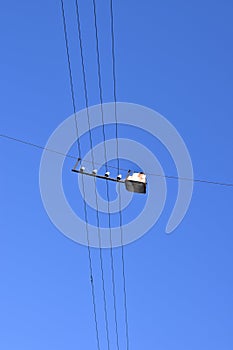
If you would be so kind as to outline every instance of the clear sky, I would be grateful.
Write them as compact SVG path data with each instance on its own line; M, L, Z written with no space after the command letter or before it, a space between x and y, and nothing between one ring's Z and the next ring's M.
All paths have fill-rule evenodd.
M233 5L232 1L191 0L135 1L114 1L117 81L117 100L144 105L161 113L176 127L188 147L193 163L195 178L233 183L232 165L233 63ZM167 180L168 192L165 209L156 225L138 241L125 247L125 260L130 349L187 350L231 350L233 346L233 285L232 188L196 183L190 208L182 223L171 235L165 235L165 227L174 203L177 187L176 180ZM0 290L0 349L8 350L97 349L92 304L87 248L77 244L63 236L49 220L40 198L39 181L40 150L1 138L1 221L0 256L1 285ZM1 54L0 78L1 100L1 133L20 138L43 146L52 132L72 112L60 1L14 1L1 3L0 20ZM99 104L92 1L82 0L79 5L84 34L84 47L90 105ZM113 101L111 66L111 53L109 0L97 1L104 102ZM64 0L71 47L71 55L79 110L84 107L84 101L79 52L77 48L74 1ZM114 256L116 278L120 349L126 349L125 340L120 249L115 249ZM92 250L101 349L107 349L104 323L98 251ZM117 349L114 329L109 250L104 252L104 261L110 329L111 349ZM168 175L176 175L174 164L161 145L155 142L155 153ZM74 176L70 171L72 161L67 165L65 177L71 202L80 201L76 189L72 191L71 184L75 185Z

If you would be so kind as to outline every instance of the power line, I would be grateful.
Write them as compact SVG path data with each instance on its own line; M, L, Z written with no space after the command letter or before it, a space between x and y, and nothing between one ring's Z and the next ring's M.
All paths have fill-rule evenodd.
M90 274L91 283L92 299L94 315L96 334L97 348L100 350L100 344L98 327L96 307L96 303L95 290L93 276L92 260L90 248L89 235L88 219L87 212L87 206L85 198L85 189L83 175L82 177L82 185L84 197L83 199L86 227L86 229L88 248L89 270ZM79 157L81 157L81 147L80 143L78 125L77 120L75 100L75 99L72 74L70 58L69 51L68 39L66 25L64 6L63 0L61 0L62 14L63 22L63 26L65 38L67 58L68 62L69 73L71 93L72 98L73 110L75 117L75 123L77 138L77 143L78 147Z
M145 175L159 177L184 181L192 181L192 182L208 184L224 186L229 187L233 187L233 183L217 181L210 180L206 179L188 178L170 175L158 174L153 173L150 171L145 173L147 174ZM0 134L0 137L20 143L39 149L54 153L65 157L77 160L77 156L72 155L63 153L37 144L21 139L4 134ZM87 160L82 160L83 163L92 164L92 162ZM118 168L114 166L108 165L108 168L117 169L118 171ZM119 170L127 172L128 170L129 169L123 168L119 168ZM95 166L96 165L102 166L102 163L95 162Z
M89 109L89 105L87 88L86 75L84 60L82 40L82 35L80 18L78 2L77 0L75 1L76 5L76 15L78 31L80 51L82 67L82 72L84 87L85 102L86 106L88 120L89 136L91 150L92 166L94 170L94 160L93 145L91 129ZM100 222L98 204L98 199L96 185L96 178L95 180L95 191L96 211L97 225L98 229L99 249L100 257L101 275L103 295L104 305L105 325L107 340L108 350L110 350L109 330L109 326L107 309L106 294L104 277L103 260L102 249L102 245L100 233Z
M60 155L65 156L69 158L77 159L77 157L70 155L66 155L63 153L55 150L49 149L43 146L38 145L28 141L17 138L4 134L0 134L0 137L4 138L21 143L36 148L43 150L46 150L50 152L55 153Z
M103 103L102 81L101 77L100 58L99 47L98 30L97 21L96 4L95 0L93 0L94 23L95 25L96 48L97 57L98 75L98 80L100 99L101 112L102 122L102 128L104 143L104 152L105 162L106 172L107 170L107 160L106 139L105 126L104 122ZM118 324L117 318L116 295L115 276L114 265L114 261L112 243L112 235L111 220L110 207L109 203L110 201L109 188L109 184L107 180L106 181L107 198L108 206L108 223L110 234L110 253L111 261L112 283L113 289L114 311L114 315L116 335L117 345L118 350L119 348L119 341Z
M69 52L69 48L67 30L66 21L65 17L64 4L63 0L61 0L62 15L63 21L63 27L65 39L66 50L68 65L69 76L70 84L71 96L72 100L73 110L75 117L75 121L76 133L78 136L78 128L76 111L75 96L74 91L73 78L72 73L70 56ZM81 158L81 147L79 138L77 138L77 142L79 155Z
M92 297L94 316L95 322L96 334L97 344L98 350L100 350L100 345L98 327L97 317L96 306L96 301L93 275L92 260L90 248L89 234L87 234L88 251L89 265L90 277L91 283ZM84 209L85 216L86 230L88 233L88 219L86 207L85 205L85 211ZM81 176L82 178L82 188L85 198L85 189L83 176Z
M97 56L98 78L99 93L101 110L102 124L102 128L104 143L104 151L106 171L107 171L107 158L106 141L105 126L104 122L103 103L102 81L101 76L100 58L99 45L98 32L97 19L96 6L96 2L97 1L93 0L94 25L95 27L96 49ZM112 231L111 222L110 205L109 184L107 180L106 181L107 200L108 204L108 222L110 237L110 247L111 269L112 283L113 291L114 311L115 329L116 333L117 349L119 350L119 340L118 325L117 316L116 293L115 279L114 262L112 242Z
M118 133L118 129L117 112L116 105L117 107L116 86L116 71L115 48L114 25L113 0L110 0L110 6L111 28L111 32L112 54L113 83L114 103L116 131L116 136L117 158L117 163L118 171L119 173L119 168L120 164L119 160L119 156ZM123 232L123 221L121 207L121 188L119 185L119 215L120 221L121 243L121 248L122 268L123 278L124 300L125 320L126 334L126 338L127 350L129 350L129 338L128 321L127 298L126 287L125 268L124 255Z

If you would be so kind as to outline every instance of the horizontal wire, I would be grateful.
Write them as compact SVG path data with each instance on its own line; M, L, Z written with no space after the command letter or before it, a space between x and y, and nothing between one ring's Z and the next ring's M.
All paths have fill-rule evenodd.
M195 179L176 176L169 175L157 174L151 172L147 172L146 175L166 178L171 179L186 181L191 181L199 183L203 183L222 186L233 187L233 183L229 183L204 179ZM58 154L67 158L76 159L77 161L77 157L70 154L67 154L41 146L37 144L17 138L4 134L0 134L0 137L15 141L24 144L43 150L45 150L53 153ZM127 172L128 170L129 169L115 167L115 166L108 165L108 168L110 168L119 170ZM92 162L87 160L82 160L83 163L88 163L92 164ZM101 166L104 164L96 162L94 163Z

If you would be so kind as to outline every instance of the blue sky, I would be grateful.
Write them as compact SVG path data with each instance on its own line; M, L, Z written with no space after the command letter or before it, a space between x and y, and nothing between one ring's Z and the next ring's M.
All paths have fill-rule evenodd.
M114 2L116 48L117 100L144 105L161 113L174 125L182 136L190 152L196 178L232 182L233 70L232 25L233 5L231 1L148 1L141 1ZM155 227L139 240L125 248L125 260L129 327L130 349L189 350L219 349L230 350L233 346L232 326L233 322L232 188L195 183L192 201L188 213L181 224L172 235L165 235L165 227L174 203L177 186L176 180L167 180L168 194L165 209ZM39 166L42 151L1 138L1 233L0 256L1 281L0 296L0 348L7 350L96 349L87 249L66 238L51 223L41 203L39 187ZM2 3L0 17L1 55L1 132L44 146L50 134L72 112L61 12L59 1L23 2L14 1ZM90 105L99 103L92 8L92 1L80 1L81 20L84 27L84 47ZM104 102L113 101L110 53L109 1L97 1L100 41ZM79 52L76 47L75 14L74 1L65 1L78 109L84 108L84 101ZM116 276L120 349L125 349L124 322L120 249L114 249ZM98 250L92 250L96 288L98 322L100 329L101 349L107 349L104 328ZM108 308L110 321L111 349L117 349L114 330L109 251L104 251L104 261ZM155 141L155 153L168 174L176 175L172 161L161 146ZM74 183L73 173L68 177L72 162L68 164L66 178L72 203L80 199L70 186Z

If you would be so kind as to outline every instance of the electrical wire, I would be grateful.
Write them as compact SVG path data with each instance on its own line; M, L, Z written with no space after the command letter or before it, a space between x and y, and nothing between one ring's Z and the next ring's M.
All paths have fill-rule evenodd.
M160 177L184 181L189 181L199 183L209 184L223 186L229 187L233 187L233 183L227 182L216 181L205 179L190 178L186 178L182 177L169 175L157 174L150 172L146 172L146 175L151 176ZM63 153L37 144L21 139L4 134L0 134L0 137L20 143L39 149L54 153L65 157L68 158L77 160L77 156L72 155ZM129 169L123 168L119 168L119 170L127 172L128 170ZM83 163L88 163L86 164L93 163L87 160L82 160ZM108 165L108 168L118 169L118 168L114 166ZM96 165L102 166L102 164L97 162L95 162L95 166Z
M110 0L111 26L113 75L113 88L116 131L117 161L117 167L109 166L110 167L119 170L127 171L127 169L120 169L118 138L119 138L117 117L116 76L114 26L113 1ZM84 210L87 234L88 250L89 268L91 281L93 306L98 350L100 350L100 344L97 318L95 289L94 285L92 260L90 246L87 208L85 198L85 187L82 175L82 185L84 196ZM77 134L77 144L79 156L81 158L81 148L79 136L74 89L69 50L67 30L65 17L64 4L63 0L61 0L62 14L66 48L71 94L73 108L75 119L75 126ZM85 98L88 120L90 140L92 161L91 162L94 169L95 164L93 152L93 142L91 132L87 87L82 44L80 20L78 6L78 1L76 0L76 8L78 25L79 39L83 74ZM125 319L126 329L127 349L129 349L128 315L127 304L125 269L124 255L123 234L123 230L122 226L123 222L121 207L121 195L119 189L119 208L121 235L122 266L123 276L124 297ZM105 158L106 160L105 165L107 171L107 163L106 140L105 128L103 110L103 99L101 78L100 61L96 12L96 5L95 0L93 0L94 14L95 21L96 41L99 86L100 94L100 101L102 117L103 134L104 138ZM100 223L98 211L98 205L96 188L95 186L97 220L100 248L101 273L102 277L102 285L104 297L105 317L105 322L108 346L110 350L109 329L107 313L106 296L104 277L102 251L100 233ZM109 191L108 182L106 179L107 189L109 223L111 246L111 262L115 319L117 342L117 348L119 349L119 341L116 306L116 300L114 270L114 265L112 247L110 210L109 205ZM170 179L188 181L232 187L233 183L229 183L206 180L199 179L183 178L182 177L147 173L147 175L164 177ZM20 139L9 136L4 134L0 134L0 137L18 142L43 150L55 153L73 159L77 159L77 157L54 150Z
M83 51L82 37L81 24L79 10L78 0L75 1L76 7L76 15L78 31L79 43L82 67L82 72L84 88L85 101L87 113L89 133L89 137L91 152L92 164L93 170L95 167L93 148L93 142L92 138L90 118L89 109L89 104L87 87L86 76ZM100 223L98 203L98 199L96 185L96 178L95 181L95 194L96 210L96 214L98 231L99 247L100 259L101 273L102 285L104 305L105 326L107 341L108 350L110 350L109 327L107 308L106 295L104 276L103 261L102 249L102 245L100 233Z
M69 50L68 39L67 30L66 21L65 17L64 4L63 0L61 0L62 15L63 21L63 27L65 40L66 50L67 59L68 63L68 67L70 84L71 94L73 110L74 111L75 119L76 134L78 135L78 131L77 118L76 111L75 96L74 91L73 78L72 74L70 57ZM77 143L78 147L79 157L81 157L81 147L79 138L77 138Z
M101 74L100 55L99 48L98 27L97 22L96 1L94 0L91 2L93 3L94 25L95 29L96 49L97 58L98 76L99 95L100 101L101 112L102 122L102 129L104 144L104 148L105 166L107 172L107 159L106 138L105 125L104 121L103 102L103 98L102 83ZM116 292L115 277L114 264L114 260L112 242L112 230L111 223L110 204L109 184L106 179L106 188L108 208L108 224L110 236L110 251L111 265L112 287L113 292L114 312L115 329L116 335L117 349L119 350L119 335L118 328L117 313Z
M110 8L111 28L111 32L112 54L112 65L113 83L114 105L115 114L116 136L117 159L117 160L118 174L120 165L119 156L118 134L117 107L116 81L116 70L115 47L114 24L113 0L110 0ZM127 297L126 288L125 265L124 255L123 232L123 222L121 204L121 188L119 185L119 215L120 221L121 243L121 251L122 269L123 279L124 301L125 318L126 336L126 340L127 350L129 350L129 333L128 320Z
M98 326L96 307L96 300L94 283L93 276L92 260L90 248L89 233L88 221L87 210L87 206L85 198L85 189L83 175L82 178L82 185L84 197L83 199L86 227L87 240L89 265L90 279L91 281L92 299L94 315L96 334L97 348L100 350L100 344ZM68 37L67 33L65 13L64 8L64 4L63 0L61 0L62 16L63 21L64 37L65 35L66 50L68 63L70 83L71 93L72 98L73 110L75 117L75 122L77 138L77 143L78 147L79 157L81 157L81 147L80 143L78 125L77 120L75 100L75 99L72 74L70 58L69 50Z

